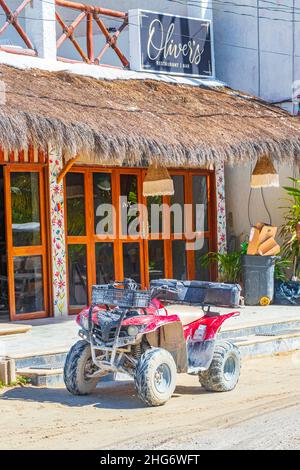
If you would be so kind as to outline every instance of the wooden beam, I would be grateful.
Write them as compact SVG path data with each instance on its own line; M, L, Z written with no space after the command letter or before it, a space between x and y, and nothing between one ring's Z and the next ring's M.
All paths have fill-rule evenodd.
M72 167L77 160L78 160L78 156L68 160L68 161L64 166L60 172L57 178L57 183L60 184L60 183L68 172Z
M66 0L55 0L56 5L63 7L66 7L75 10L79 10L87 12L96 13L100 15L102 15L125 19L126 18L126 14L127 13L114 10L103 8L97 6L89 5L84 4Z

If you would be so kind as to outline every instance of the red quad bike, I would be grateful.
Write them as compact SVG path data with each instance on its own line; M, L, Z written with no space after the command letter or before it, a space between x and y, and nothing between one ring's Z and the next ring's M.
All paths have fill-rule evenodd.
M201 385L207 390L217 392L229 391L235 388L240 376L240 354L238 348L229 341L219 341L215 338L221 326L225 320L240 313L236 312L222 315L212 312L207 302L197 306L178 303L162 302L158 298L168 299L177 298L184 286L180 281L172 281L173 288L168 280L155 281L156 285L147 291L138 290L136 282L126 279L124 283L92 286L92 306L83 310L77 317L77 322L81 328L78 335L83 338L73 345L67 356L64 368L64 379L67 390L75 395L85 395L92 392L101 378L110 373L121 372L133 377L139 398L149 406L159 406L167 402L175 390L177 373L186 373L198 376ZM208 294L216 287L216 283L202 283L207 285L204 290Z

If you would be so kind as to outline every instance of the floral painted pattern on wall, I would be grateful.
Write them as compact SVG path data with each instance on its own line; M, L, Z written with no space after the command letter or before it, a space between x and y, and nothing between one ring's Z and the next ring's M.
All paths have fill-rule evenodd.
M216 182L217 214L217 232L218 250L221 254L227 251L226 228L226 221L225 198L225 189L224 168L224 164L216 165L215 172Z
M50 200L51 225L52 267L53 297L54 307L54 316L59 316L67 314L68 304L67 305L66 284L67 271L66 268L66 250L65 241L64 218L64 201L63 182L57 185L57 177L63 165L63 159L61 154L53 149L49 149L49 166Z

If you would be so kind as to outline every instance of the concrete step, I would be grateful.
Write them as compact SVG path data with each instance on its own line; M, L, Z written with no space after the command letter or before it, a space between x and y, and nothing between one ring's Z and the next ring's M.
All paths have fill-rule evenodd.
M258 356L265 356L274 355L279 353L290 352L300 350L300 328L293 328L295 329L283 330L279 334L259 335L253 335L235 338L231 339L239 348L243 358L248 358Z
M30 384L34 386L54 387L59 385L63 385L63 368L44 368L46 369L40 368L35 369L33 366L32 368L21 368L17 369L17 374L28 379Z
M28 368L23 368L17 369L17 375L24 377L29 381L30 385L37 386L50 387L54 387L64 385L63 374L63 368L37 368L32 367ZM125 381L132 380L128 375L124 374L116 374L116 376L113 374L109 374L102 378L100 382Z
M18 334L25 333L31 330L33 326L29 325L22 324L8 323L1 323L0 321L0 336L5 336Z
M240 325L240 324L236 326L232 325L226 326L226 322L219 333L219 338L228 339L237 338L246 336L259 335L259 336L264 335L268 336L269 335L280 334L286 330L288 330L296 328L300 328L300 318L291 319L274 322L270 321L256 322Z
M17 369L28 368L33 368L31 367L42 369L40 368L50 369L48 368L57 369L62 368L64 364L68 351L68 350L64 351L57 351L42 353L19 355L14 356L15 361Z

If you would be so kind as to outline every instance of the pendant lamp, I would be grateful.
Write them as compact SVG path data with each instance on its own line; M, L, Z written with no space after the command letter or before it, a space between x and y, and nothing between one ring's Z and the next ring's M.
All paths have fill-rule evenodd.
M154 165L150 165L143 183L143 196L147 197L148 196L155 196L174 195L174 186L173 181L168 172L167 168L163 167L159 167Z
M279 176L274 167L273 163L267 155L263 155L257 162L253 171L251 178L251 188L277 187L279 187Z

